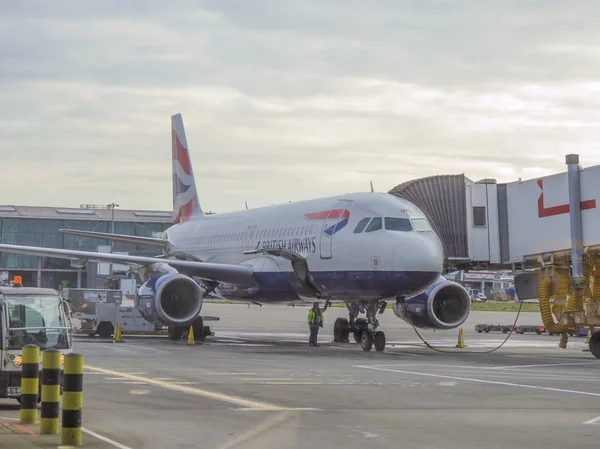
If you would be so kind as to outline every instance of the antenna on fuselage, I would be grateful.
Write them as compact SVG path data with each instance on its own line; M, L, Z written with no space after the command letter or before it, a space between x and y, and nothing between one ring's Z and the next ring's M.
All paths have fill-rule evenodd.
M370 181L370 188L372 193L374 193L374 189L372 181Z

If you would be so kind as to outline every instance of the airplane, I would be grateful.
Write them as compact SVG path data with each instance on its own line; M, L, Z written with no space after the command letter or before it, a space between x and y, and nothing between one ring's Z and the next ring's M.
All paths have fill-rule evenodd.
M170 340L179 340L190 325L196 338L205 338L201 312L204 299L209 295L231 300L264 304L293 304L310 302L345 303L350 318L336 318L334 325L334 342L349 342L350 332L364 351L384 351L386 343L385 332L378 330L377 314L385 311L389 300L396 316L416 327L428 329L452 329L461 325L469 316L471 300L464 287L441 276L444 262L442 245L423 212L411 202L386 193L361 192L218 214L205 214L200 204L181 113L171 116L172 152L173 225L156 238L62 229L61 233L151 247L161 251L159 256L147 257L16 245L0 244L0 251L56 258L70 259L72 267L84 267L89 261L130 265L137 272L143 282L134 299L135 306L148 322L167 326ZM366 318L357 318L361 310L366 312Z

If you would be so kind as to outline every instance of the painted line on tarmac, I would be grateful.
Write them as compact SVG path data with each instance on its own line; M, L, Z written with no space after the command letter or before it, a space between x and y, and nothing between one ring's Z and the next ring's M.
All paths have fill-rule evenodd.
M281 410L282 408L276 405L237 397L229 395L200 389L184 385L176 384L172 382L163 381L120 372L92 366L86 364L85 368L92 371L101 372L105 374L135 381L146 382L146 383L168 389L201 396L250 408L269 410Z
M585 422L582 424L598 424L598 423L600 420L600 416L598 416Z
M85 428L82 427L82 431L87 434L97 439L105 442L119 449L134 449L130 447L122 444L109 438Z
M598 361L589 361L585 362L575 362L557 363L541 364L519 365L503 366L491 368L489 369L501 370L520 369L524 369L538 367L545 367L564 366L587 365L593 364L598 365Z
M400 370L374 366L354 365L355 368L369 369L378 371L391 372L421 376L439 378L465 381L470 382L496 385L532 389L581 395L597 397L600 397L600 393L587 392L578 390L572 390L539 386L496 381L472 378L435 374L419 372Z
M83 427L81 427L81 431L97 439L105 442L109 444L118 449L134 449L109 438ZM14 421L18 421L21 419L9 417L0 417L0 419L4 419ZM34 432L33 435L39 435Z

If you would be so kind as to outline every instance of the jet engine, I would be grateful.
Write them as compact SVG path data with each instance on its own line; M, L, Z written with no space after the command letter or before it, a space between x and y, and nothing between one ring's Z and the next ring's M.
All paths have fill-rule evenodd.
M425 292L412 298L397 301L393 306L394 314L411 325L424 329L452 329L462 325L469 316L471 301L468 293L464 287L442 277Z
M142 316L151 323L159 325L186 325L191 323L200 313L203 303L203 295L198 283L186 275L170 273L153 277L142 285L136 295L134 303Z

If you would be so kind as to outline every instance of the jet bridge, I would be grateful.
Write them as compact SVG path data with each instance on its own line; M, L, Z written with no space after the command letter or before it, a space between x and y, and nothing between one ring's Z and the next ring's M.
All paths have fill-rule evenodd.
M549 176L500 184L493 179L486 179L475 182L463 175L445 175L428 177L410 181L393 188L389 193L411 201L423 210L442 241L446 258L450 266L475 267L509 267L552 255L568 254L571 250L570 216L568 174L565 172ZM600 247L600 203L600 165L579 170L579 178L583 245L588 251L592 248Z
M515 285L519 299L539 299L540 309L545 328L550 332L561 335L560 347L566 348L568 334L575 329L600 327L600 225L600 166L580 168L578 155L566 155L567 172L523 181L501 184L490 178L474 182L463 175L437 176L407 182L392 189L390 193L412 201L425 212L443 242L448 269L482 267L511 268L515 275ZM590 337L590 350L596 358L600 358L600 331Z

